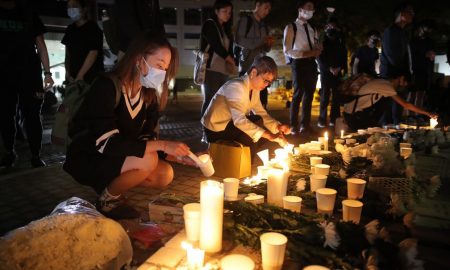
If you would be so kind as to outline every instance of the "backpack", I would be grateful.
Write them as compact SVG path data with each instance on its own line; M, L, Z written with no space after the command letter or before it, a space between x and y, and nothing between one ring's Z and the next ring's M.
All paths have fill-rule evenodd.
M358 95L360 88L364 85L375 78L369 75L364 73L359 73L361 74L354 75L346 79L339 85L338 90L340 97L341 103L345 104L346 103L353 101Z
M235 42L233 48L233 55L235 62L235 63L238 67L241 57L242 53L242 47L238 46ZM246 17L246 25L244 37L247 38L249 32L253 25L253 19L251 15L252 14L245 14L245 15L241 17L241 21L243 17ZM266 23L264 23L264 25L266 33L267 35L269 32L268 27Z
M92 87L84 81L75 81L67 86L65 90L65 95L64 99L58 108L55 117L55 122L52 128L51 139L52 144L62 147L61 151L65 151L70 143L74 136L70 130L75 116L78 112L87 94ZM116 91L115 108L118 106L120 99L122 93L119 80L113 76L108 76L114 83ZM94 85L95 81L91 84Z

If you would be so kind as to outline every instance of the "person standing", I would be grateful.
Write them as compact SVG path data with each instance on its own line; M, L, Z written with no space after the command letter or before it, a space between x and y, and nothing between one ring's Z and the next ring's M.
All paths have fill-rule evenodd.
M383 79L391 80L403 76L409 81L411 77L411 68L409 40L405 27L411 23L414 17L414 11L411 5L405 2L397 6L397 7L394 11L394 23L384 30L382 41L382 51L380 61L380 74ZM391 110L386 110L382 122L384 126L392 122L395 125L399 125L402 111L402 108L396 102L391 101ZM399 93L401 97L405 93Z
M327 113L330 96L332 96L329 127L333 127L337 118L340 116L340 105L338 91L338 87L343 73L345 74L347 70L347 50L344 43L341 31L335 18L330 18L330 19L325 27L325 37L323 43L323 50L319 57L319 62L321 83L320 106L320 114L318 122L318 127L323 128L327 126Z
M66 80L69 82L83 80L90 84L91 84L98 74L104 71L103 58L103 33L94 20L88 20L89 8L88 0L69 0L67 4L67 11L68 15L73 22L67 28L61 43L66 46L65 62L66 74Z
M206 67L205 78L204 84L201 86L204 98L201 110L201 117L204 114L212 98L218 90L228 79L230 74L234 73L235 64L232 55L232 49L233 39L231 29L232 23L231 19L233 5L231 1L227 0L216 0L213 7L213 13L210 20L209 18L202 26L200 44L200 50L204 52L208 46L209 48L207 51L209 55Z
M46 165L40 156L43 129L40 116L45 90L50 88L54 84L50 70L48 54L44 39L45 27L36 13L28 6L21 1L9 0L0 0L0 35L2 41L0 45L0 78L3 90L0 102L0 130L5 150L0 166L5 167L13 166L17 158L14 148L16 128L15 118L18 106L24 124L31 153L31 166L36 167L41 167Z
M239 76L243 76L249 69L255 58L264 55L269 52L274 42L274 38L269 35L269 29L265 20L265 19L270 12L272 7L272 0L255 0L255 8L251 14L243 16L239 19L235 37L235 46L239 47L239 53L238 57L239 63ZM259 92L262 105L266 108L268 100L268 90L266 89Z
M367 34L367 39L365 45L358 48L355 57L352 68L353 76L358 74L363 73L376 77L378 76L376 69L377 62L379 62L379 55L378 48L380 40L380 33L376 30L370 30Z
M318 35L316 31L308 22L313 16L314 12L314 2L307 0L300 0L297 5L298 11L298 17L295 22L286 26L284 30L283 49L285 55L289 60L291 66L294 89L294 93L290 110L290 122L292 133L295 134L298 132L303 133L313 132L310 122L311 118L311 109L313 97L317 82L318 75L316 59L321 54L322 49L318 43ZM298 117L300 102L302 103L302 110L300 124L300 129Z

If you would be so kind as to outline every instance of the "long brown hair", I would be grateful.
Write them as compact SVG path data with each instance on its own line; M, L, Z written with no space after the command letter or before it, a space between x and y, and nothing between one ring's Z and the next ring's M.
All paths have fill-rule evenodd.
M139 59L149 54L153 54L157 50L161 48L168 48L171 52L171 58L162 87L163 89L159 105L159 109L162 110L166 107L169 92L168 91L169 81L174 78L178 68L178 52L176 48L172 47L168 40L163 35L152 32L145 32L137 37L133 40L122 58L111 72L113 75L117 76L125 88L132 89L139 79L140 73L136 65ZM145 102L149 103L153 102L156 97L156 90L152 88L148 88L142 87L142 93Z

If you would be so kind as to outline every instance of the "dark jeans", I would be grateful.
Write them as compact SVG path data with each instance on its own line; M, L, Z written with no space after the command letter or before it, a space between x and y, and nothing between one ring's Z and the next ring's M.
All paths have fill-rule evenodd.
M26 92L22 91L15 91L15 89L6 87L0 102L0 130L3 140L5 151L12 151L14 148L16 129L16 123L15 119L17 111L20 111L20 116L23 121L30 149L33 155L39 155L41 148L42 134L43 130L40 116L43 99L37 98L34 92L30 91ZM19 110L17 110L17 106L19 106Z
M349 114L344 112L344 117L347 124L350 130L355 132L359 129L365 129L369 127L380 126L380 119L382 118L383 114L386 110L390 108L390 104L391 98L383 97L377 102L372 106L361 111L356 112Z
M314 58L308 58L306 59L296 59L291 63L292 75L294 89L294 93L290 110L290 124L293 128L297 129L299 124L298 117L300 106L300 101L302 104L302 110L300 122L301 126L306 127L310 126L311 113L311 109L313 98L314 93L316 86L318 76L317 71L317 65Z
M210 102L216 93L220 88L228 79L228 75L218 72L207 70L206 69L205 77L205 81L203 85L202 86L202 90L204 98L204 99L201 110L201 118L208 107Z
M386 125L390 124L399 125L402 119L403 107L390 98L388 102L388 105L385 110L381 119L381 123L382 125ZM401 91L403 92L397 92L397 94L405 100L406 100L407 92L405 91Z
M260 147L265 144L271 142L266 139L261 137L258 142L254 142L252 138L250 137L244 132L235 126L231 120L226 126L225 130L217 132L204 128L205 134L209 143L215 142L221 140L225 140L236 141L244 145L249 147L251 152L252 162L253 164L254 157ZM256 115L252 115L247 117L251 121L259 126L263 126L263 121L261 117Z
M326 125L327 121L327 110L329 103L331 94L332 98L330 114L330 123L334 124L336 120L340 115L340 104L338 91L337 89L339 85L340 80L339 76L334 76L328 71L321 73L321 83L322 89L321 87L320 104L320 110L319 123Z

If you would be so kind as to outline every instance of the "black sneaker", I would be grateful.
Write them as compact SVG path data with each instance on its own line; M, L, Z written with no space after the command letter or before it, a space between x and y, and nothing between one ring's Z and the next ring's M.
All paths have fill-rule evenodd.
M13 150L12 152L6 153L3 157L1 161L0 167L4 167L8 168L13 167L17 158L17 156L15 152Z
M31 163L32 167L36 168L41 167L45 167L46 165L46 163L39 157L41 156L35 156L31 158Z
M97 201L96 203L96 207L98 211L102 214L107 217L115 220L128 219L133 219L140 218L140 214L137 210L130 206L124 203L122 199L115 199L117 200L101 201Z

